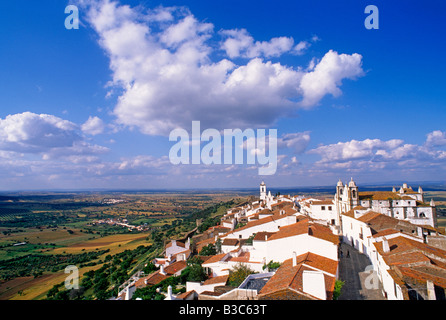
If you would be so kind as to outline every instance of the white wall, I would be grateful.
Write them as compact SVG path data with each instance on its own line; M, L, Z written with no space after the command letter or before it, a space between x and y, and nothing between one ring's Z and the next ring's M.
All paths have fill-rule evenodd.
M192 290L196 291L199 294L205 291L214 291L214 288L217 286L221 286L226 284L224 283L217 283L205 285L202 285L201 282L188 282L190 281L186 282L186 292L188 292Z
M260 232L275 232L279 231L279 227L296 223L296 216L287 216L282 218L261 224L253 226L252 227L240 230L238 229L234 230L234 232L223 238L241 239L240 238L246 239L255 233Z
M263 262L265 260L267 264L270 261L282 262L292 257L294 251L298 255L300 255L309 252L334 260L338 260L338 252L337 245L331 242L311 236L307 234L303 234L290 237L273 240L263 241L253 241L253 248L250 252L250 260L253 261Z
M337 216L335 204L323 205L315 204L317 205L314 204L310 205L310 216L315 219L319 219L324 220L330 223L332 219L333 220L336 220L336 216ZM322 207L326 208L324 209L326 210L322 210ZM331 210L329 210L329 207L331 207Z

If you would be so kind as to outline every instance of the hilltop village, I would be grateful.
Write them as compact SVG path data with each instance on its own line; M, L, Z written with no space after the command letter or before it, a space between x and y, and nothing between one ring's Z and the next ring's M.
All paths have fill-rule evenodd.
M375 286L384 299L395 300L444 300L446 287L446 238L444 228L437 227L435 202L425 198L421 186L416 191L406 184L388 191L361 191L353 180L346 183L338 181L333 199L306 198L302 196L280 195L273 196L264 183L260 184L259 196L254 201L229 209L217 225L184 241L172 240L166 244L163 256L155 259L152 263L159 269L147 275L135 275L115 299L130 300L137 289L155 285L172 276L179 276L192 259L199 259L202 267L206 271L207 281L187 281L185 292L174 295L172 285L163 294L167 300L334 300L340 279L340 260L350 255L350 251L344 252L340 246L344 244L370 260L370 275L367 280L369 286ZM237 287L227 285L231 274L242 268L250 271ZM200 255L210 247L216 248L215 255Z

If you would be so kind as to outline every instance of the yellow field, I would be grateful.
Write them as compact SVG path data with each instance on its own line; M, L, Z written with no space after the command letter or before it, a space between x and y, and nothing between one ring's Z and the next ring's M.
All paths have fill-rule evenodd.
M103 259L108 254L114 255L128 249L132 250L141 245L147 246L151 244L146 239L150 233L137 233L133 234L123 234L113 235L74 243L65 247L51 249L47 249L44 253L53 254L78 254L87 251L110 249L110 251L99 258ZM0 285L0 300L28 300L45 298L45 293L55 285L64 281L67 275L62 271L54 274L45 274L38 278L28 277L17 278ZM100 268L102 264L94 266L86 267L79 269L80 278L86 272ZM44 239L56 238L57 231L45 233L40 233L39 239L46 238ZM70 235L65 231L64 238ZM29 239L35 239L28 235ZM21 294L17 293L22 290Z
M67 254L73 254L80 253L84 251L110 249L110 254L114 254L129 249L131 250L136 248L140 245L147 245L151 244L145 239L151 234L149 233L136 233L132 234L124 234L112 235L104 237L81 242L70 245L69 246L52 250L48 253L55 254L63 254L64 252Z
M38 244L53 243L57 245L66 245L73 242L83 241L94 235L81 232L75 229L71 229L73 232L73 234L69 234L66 229L61 228L45 229L40 230L33 228L25 231L27 232L13 233L9 235L5 235L1 234L0 238L0 242L26 242L32 244Z
M46 297L46 293L55 285L65 281L67 275L62 270L61 272L50 274L45 274L38 278L28 277L17 278L0 285L0 300L26 300L43 299ZM86 267L79 269L79 275L81 279L83 274L91 270L99 269L103 264L90 267ZM17 293L21 291L21 294Z

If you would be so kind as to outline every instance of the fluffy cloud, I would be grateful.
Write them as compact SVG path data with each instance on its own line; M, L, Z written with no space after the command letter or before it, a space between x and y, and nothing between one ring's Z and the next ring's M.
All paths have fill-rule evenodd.
M25 112L19 114L9 115L4 119L0 119L0 150L32 154L41 154L46 159L53 157L57 157L73 155L91 155L103 153L108 150L103 147L87 143L79 133L76 125L70 121L64 120L55 116L46 114L37 114L29 112Z
M302 105L306 107L311 107L318 103L325 95L330 94L336 97L342 93L339 87L341 84L343 79L355 79L364 74L362 67L362 56L356 53L351 55L341 54L330 50L314 68L314 70L303 75L302 79L300 83L300 87L303 96Z
M434 146L432 147L438 146L442 146L446 145L446 132L443 132L439 130L437 130L432 132L427 135L426 144L428 146Z
M310 150L309 153L314 154L319 154L322 158L321 162L327 162L346 161L358 159L371 158L378 155L382 155L388 151L386 150L394 150L402 145L404 141L396 139L387 141L382 141L379 139L367 139L362 141L353 140L346 142L338 142L337 144L333 144L320 146L318 148Z
M270 126L279 118L300 108L316 105L325 94L339 95L341 82L345 78L354 78L362 73L361 62L362 58L360 54L346 55L331 51L327 53L311 72L262 60L268 57L276 57L286 52L300 54L308 47L308 43L302 42L294 46L294 39L287 37L279 37L263 42L256 41L244 30L225 30L215 33L213 24L200 22L184 7L174 7L143 10L119 4L111 0L95 1L81 0L80 4L86 5L87 19L98 35L100 45L108 55L113 76L110 86L121 90L114 112L118 124L137 128L145 134L166 135L175 127L189 128L193 120L201 120L203 127L220 129L229 128L262 128ZM245 64L237 65L229 59L242 55L250 60ZM216 53L222 53L222 48L228 57L215 62ZM224 40L218 41L218 36Z
M294 43L293 38L287 37L277 37L267 41L257 41L250 35L246 29L239 30L235 29L233 30L224 30L220 31L221 35L226 38L221 45L221 49L223 49L230 58L235 58L240 57L247 58L264 57L268 58L273 57L277 57L292 50ZM296 51L300 52L304 49L300 43Z
M317 154L321 156L321 160L314 164L318 167L322 167L336 169L353 169L358 171L371 170L381 170L385 168L396 167L403 168L407 170L415 168L445 166L446 152L435 147L434 140L439 144L444 140L441 140L441 132L435 131L428 134L426 141L423 145L409 144L399 139L395 139L384 141L377 139L367 139L360 141L354 140L327 145L323 145L308 151L309 154Z
M84 133L91 135L95 135L103 133L105 128L105 125L101 119L96 116L92 117L90 116L87 121L83 124L82 124L81 128Z
M310 141L310 134L307 130L306 132L291 133L283 135L279 140L278 138L278 147L285 147L290 149L293 150L295 154L299 154L303 153L306 149ZM296 163L295 158L294 156L294 161L292 162Z

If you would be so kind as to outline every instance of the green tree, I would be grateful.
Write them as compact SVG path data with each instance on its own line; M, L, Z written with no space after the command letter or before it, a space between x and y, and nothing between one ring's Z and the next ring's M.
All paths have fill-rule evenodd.
M209 256L218 254L216 248L214 244L210 244L202 248L201 252L200 250L200 255L205 256Z
M144 267L143 271L145 274L149 274L157 270L157 268L154 263L148 262L146 266Z
M222 242L220 238L217 238L217 240L215 244L216 253L220 254L222 250Z
M337 300L341 294L342 287L344 286L345 282L345 281L340 280L336 280L335 282L335 286L333 294L333 300Z
M246 278L248 276L255 273L255 271L251 270L249 267L244 264L238 263L229 273L228 284L231 286L236 287L240 286L240 285Z
M194 265L188 267L189 269L189 273L187 277L187 281L198 282L203 281L207 279L207 276L202 266L198 264L194 264Z

